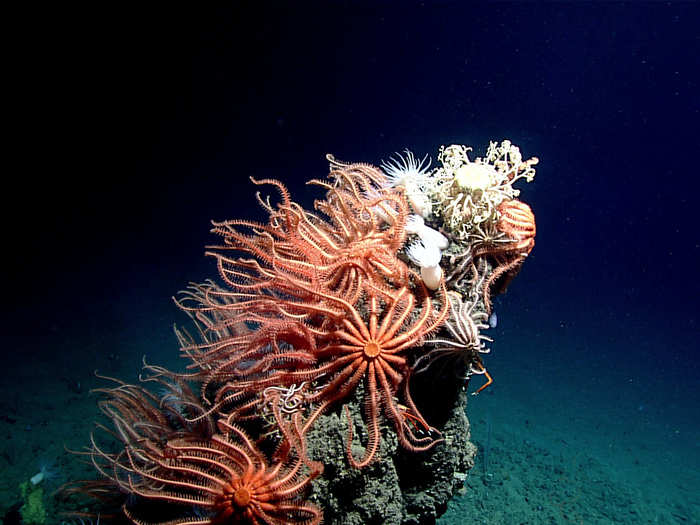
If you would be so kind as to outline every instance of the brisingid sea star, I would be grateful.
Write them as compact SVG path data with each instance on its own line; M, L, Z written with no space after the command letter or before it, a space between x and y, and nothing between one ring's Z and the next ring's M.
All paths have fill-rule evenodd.
M536 231L535 217L528 205L516 199L510 199L502 202L497 208L499 216L496 226L497 230L505 235L506 243L500 238L498 243L491 243L479 244L473 251L473 257L489 256L495 262L493 271L484 283L483 288L484 303L487 313L491 313L491 296L495 283L499 283L497 291L501 292L505 290L514 277L519 273L522 264L534 247Z
M379 419L381 410L391 422L402 446L411 451L422 451L432 447L438 441L433 437L440 433L426 424L411 398L409 380L411 370L407 363L406 354L409 349L420 345L426 335L438 328L444 321L448 312L445 287L441 287L443 307L437 310L427 289L420 282L415 292L403 287L392 294L390 299L384 299L384 293L367 292L363 311L341 298L328 294L320 294L328 306L326 322L319 328L313 330L317 337L317 349L314 353L319 362L309 369L280 374L288 382L308 381L316 385L316 391L307 397L308 404L318 404L303 427L307 431L318 417L333 403L348 398L362 381L364 385L364 400L369 439L364 456L358 461L351 453L352 429L350 425L347 446L347 456L352 465L359 468L366 466L374 460L379 444ZM417 435L406 419L418 420L423 427L430 430L427 434ZM415 316L416 294L421 298L419 313ZM394 398L398 393L407 406L403 408Z
M277 187L282 199L276 207L259 197L259 201L270 215L267 225L243 220L232 220L214 224L213 232L224 237L224 244L206 253L216 257L220 275L232 290L230 294L253 294L267 290L294 295L299 291L289 285L288 277L302 281L313 289L340 294L352 303L358 299L368 281L381 290L405 283L408 270L404 262L395 256L406 240L405 226L408 214L408 205L401 190L378 186L384 176L381 171L363 164L335 168L329 176L334 182L315 180L310 182L327 189L326 199L315 201L315 207L323 216L308 212L292 201L286 188L277 180L252 181L257 184L269 184ZM255 259L234 258L227 255L230 250L251 254Z
M199 509L197 514L170 522L180 525L214 525L232 523L283 525L296 524L319 525L322 515L319 508L302 500L301 496L313 478L320 473L321 467L306 460L305 451L298 448L302 445L301 437L297 436L292 446L287 447L285 456L271 462L262 454L243 431L222 419L218 423L220 432L207 441L178 440L167 442L174 459L166 461L148 455L151 465L143 466L128 454L132 464L128 479L131 492L150 501L169 502ZM137 525L146 525L154 522L139 518L137 511L125 506L124 513ZM307 475L302 468L311 464L311 472Z
M122 506L123 513L136 525L214 525L228 523L243 523L277 525L288 524L320 524L321 512L316 506L303 502L303 493L310 483L322 470L322 465L308 460L299 413L290 419L283 419L278 408L274 408L274 417L281 434L278 451L269 459L230 418L219 419L213 432L201 432L201 425L195 426L179 413L188 409L186 398L182 397L177 386L173 386L160 398L140 387L121 383L116 388L100 390L107 396L99 405L111 421L111 429L104 425L98 426L119 439L120 447L115 453L109 452L92 437L92 449L88 453L97 469L107 480L101 484L86 483L84 492L99 498L109 483L118 488L120 492L134 496L126 499ZM169 503L167 514L155 515L140 504L144 501ZM158 382L167 385L165 377L173 374L157 367L149 367Z

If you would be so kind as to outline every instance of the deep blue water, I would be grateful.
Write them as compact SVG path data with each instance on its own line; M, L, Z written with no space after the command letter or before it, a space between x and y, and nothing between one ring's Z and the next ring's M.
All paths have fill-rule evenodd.
M248 176L278 178L287 184L298 201L310 206L317 194L303 182L326 175L326 152L344 160L376 163L405 148L434 157L440 144L469 144L482 154L489 141L508 138L540 162L534 182L518 186L537 217L537 245L518 278L496 304L499 320L489 366L496 383L468 406L475 442L490 449L490 474L477 462L472 490L448 512L445 523L691 523L700 521L700 422L698 418L700 222L698 218L700 123L700 6L695 3L463 3L335 2L330 6L274 5L265 9L184 10L180 8L46 12L29 23L14 77L20 114L13 133L21 163L12 176L19 189L5 193L5 305L3 343L8 372L2 382L5 433L15 441L0 460L15 475L0 490L14 491L20 477L32 475L36 456L83 443L86 433L65 438L60 432L72 424L51 401L79 381L82 396L94 369L134 378L142 355L178 366L171 323L184 321L169 298L189 282L215 276L214 263L203 256L211 219L262 218ZM556 476L547 469L558 454L566 468ZM529 496L543 503L522 504L525 486L540 486ZM567 496L556 479L581 491ZM518 467L519 450L532 468ZM538 478L553 483L541 489Z

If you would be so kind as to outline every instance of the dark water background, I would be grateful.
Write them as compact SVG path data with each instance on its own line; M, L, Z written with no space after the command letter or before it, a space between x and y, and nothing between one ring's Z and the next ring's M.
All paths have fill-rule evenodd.
M173 7L52 8L20 17L5 82L13 89L6 102L12 114L3 211L4 277L3 352L5 373L0 381L1 481L0 516L16 501L18 483L37 472L39 461L54 464L60 481L73 471L62 445L81 447L97 412L87 390L96 384L93 369L134 381L143 354L151 361L179 368L172 323L185 321L169 299L189 282L216 276L213 262L202 257L211 219L262 218L248 176L277 178L288 184L296 200L309 206L318 193L303 182L326 174L328 151L340 159L376 163L405 148L434 157L440 144L469 144L482 155L490 140L512 139L524 155L541 158L534 183L518 186L537 216L537 245L517 280L496 304L499 321L488 365L496 383L468 406L475 441L489 456L476 464L464 495L452 504L443 523L696 523L700 521L698 374L700 235L699 176L700 154L700 4L675 2L477 4L454 2L332 2L328 5L272 2L260 7L215 10Z

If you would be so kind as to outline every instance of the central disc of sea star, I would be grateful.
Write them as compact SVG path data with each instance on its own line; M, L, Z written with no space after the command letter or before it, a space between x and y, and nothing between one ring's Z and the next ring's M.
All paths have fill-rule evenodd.
M363 351L366 357L373 358L377 356L381 351L381 347L377 342L373 341L369 341L369 342L365 344Z
M237 489L233 496L233 499L236 506L241 507L246 507L250 503L251 499L251 494L249 490L245 487L241 487Z

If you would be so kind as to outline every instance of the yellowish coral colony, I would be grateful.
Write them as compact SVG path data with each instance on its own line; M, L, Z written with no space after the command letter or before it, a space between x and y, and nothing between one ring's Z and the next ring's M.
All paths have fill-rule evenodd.
M188 372L178 373L147 364L140 386L113 379L114 387L99 389L105 421L99 424L87 453L101 478L64 489L94 498L75 517L119 516L136 524L177 523L181 525L232 523L275 524L316 524L337 522L344 513L359 512L365 522L388 522L383 504L358 510L353 491L332 488L342 479L355 491L369 485L362 472L379 484L392 480L380 472L397 472L394 491L407 492L412 482L399 479L398 454L423 452L418 461L441 463L423 474L416 486L444 484L436 493L447 499L470 466L464 450L448 448L468 436L463 397L473 375L484 378L476 394L493 382L482 359L492 339L484 335L492 308L491 295L503 292L535 245L535 218L513 184L534 179L537 158L523 159L517 146L506 140L490 144L484 156L471 158L471 148L459 144L440 148L437 167L407 151L380 165L340 162L331 156L329 177L310 181L325 192L309 212L293 201L288 189L276 179L252 180L279 197L257 197L269 217L265 223L236 219L212 223L222 242L206 251L216 262L220 280L190 285L175 301L191 317L194 327L175 330ZM441 384L453 387L426 393L414 385L416 375L442 374L446 368L430 366L440 359L453 360L452 373ZM409 496L391 520L401 523L411 513ZM450 416L438 417L432 409L418 407L456 406ZM432 521L447 501L433 501ZM382 461L382 469L367 468Z
M521 178L531 183L535 174L534 166L539 162L536 157L523 161L519 148L507 140L500 143L491 142L484 158L476 157L472 162L469 157L470 148L463 145L442 146L439 151L438 160L441 166L430 171L423 169L415 163L415 157L408 151L405 159L384 165L394 180L405 186L414 211L425 218L433 214L440 219L441 225L462 241L468 242L485 222L487 230L495 228L500 217L497 208L505 200L518 198L520 191L512 185Z

